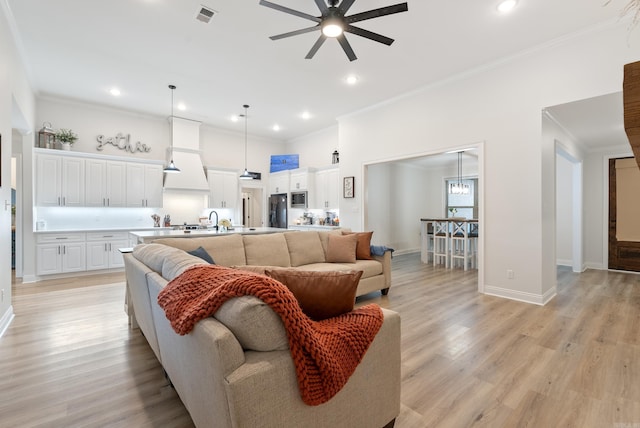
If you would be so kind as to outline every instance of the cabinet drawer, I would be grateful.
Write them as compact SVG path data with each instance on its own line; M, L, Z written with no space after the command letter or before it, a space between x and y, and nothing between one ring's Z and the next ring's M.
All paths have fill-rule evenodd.
M47 243L53 243L76 242L80 242L85 240L85 233L54 233L50 234L38 234L36 241L38 244Z
M122 240L128 240L128 232L88 232L86 235L86 241L101 241Z

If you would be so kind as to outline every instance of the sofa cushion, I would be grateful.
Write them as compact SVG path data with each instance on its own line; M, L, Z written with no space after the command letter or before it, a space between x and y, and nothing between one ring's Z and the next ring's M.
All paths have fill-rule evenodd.
M289 348L288 337L281 319L268 305L258 298L253 296L241 296L227 301L212 315L230 330L245 350L264 351L285 350Z
M163 245L156 243L151 243L149 244L141 244L134 247L133 252L133 256L141 262L157 273L162 274L164 260L178 254L186 254L182 250L169 246Z
M209 264L209 263L199 257L190 254L182 250L174 249L177 253L165 258L163 262L161 274L166 280L171 281L189 268L196 265Z
M200 258L207 262L211 264L215 264L214 260L204 248L200 246L196 249L195 250L187 251L187 253Z
M275 234L252 235L246 235L242 236L244 243L244 248L246 260L246 265L263 265L268 266L291 267L290 258L286 240L283 233L273 233ZM235 265L240 265L244 263L235 263Z
M357 236L356 259L365 260L371 260L372 258L370 248L373 231L367 232L351 232L343 231L342 233L343 235L354 234Z
M318 263L325 262L325 255L318 232L312 231L302 232L285 233L284 236L286 240L290 258L291 266L295 267L312 263Z
M327 254L326 261L334 263L339 262L348 263L355 263L356 257L357 236L354 234L349 235L329 235L328 239Z
M211 257L215 260L216 264L223 266L242 265L246 264L244 245L242 235L236 234L220 236L213 235L209 237L185 238L160 238L153 242L167 245L181 249L185 251L191 251L199 247L203 247Z
M330 235L341 235L341 230L332 230L330 231L322 231L318 232L318 235L320 239L325 255L325 261L327 258L327 254L328 240Z
M266 275L266 270L282 269L286 269L288 268L273 266L262 266L242 265L233 265L235 266L230 266L234 269L236 269L250 272L259 274Z
M278 270L267 270L266 274L286 285L297 299L304 313L312 319L317 321L333 317L352 311L354 306L357 287L362 273L361 271L330 272L302 271L294 269L280 269Z

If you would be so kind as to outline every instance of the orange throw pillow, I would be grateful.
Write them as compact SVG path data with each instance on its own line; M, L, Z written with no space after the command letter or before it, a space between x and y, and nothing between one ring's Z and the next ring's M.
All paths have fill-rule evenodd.
M343 235L355 234L357 237L356 255L356 259L363 260L371 260L372 258L370 250L371 242L373 231L367 232L350 232L342 231Z
M298 301L303 312L312 319L316 321L334 317L352 311L354 307L357 287L363 272L354 270L325 272L319 271L302 271L290 269L265 270L266 275L282 283L289 288Z
M332 235L334 234L328 236L327 253L327 262L346 263L356 263L357 236L355 234L347 235Z

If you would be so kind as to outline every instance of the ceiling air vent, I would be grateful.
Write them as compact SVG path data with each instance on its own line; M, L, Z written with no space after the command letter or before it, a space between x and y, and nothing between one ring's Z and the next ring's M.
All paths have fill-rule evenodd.
M196 16L196 19L204 23L208 23L210 22L212 18L217 12L205 6L201 6L201 7Z

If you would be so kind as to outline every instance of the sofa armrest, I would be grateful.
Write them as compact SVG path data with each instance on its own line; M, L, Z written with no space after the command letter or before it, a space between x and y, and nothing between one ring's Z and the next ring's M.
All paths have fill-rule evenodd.
M245 352L245 363L225 378L231 419L234 427L254 426L269 427L297 426L308 428L334 426L346 426L360 428L383 427L399 415L400 405L401 360L400 355L400 316L395 312L383 308L384 318L383 324L363 359L343 389L329 401L319 406L308 406L302 400L290 351L254 352Z
M389 288L391 285L391 259L392 251L387 249L382 256L372 255L373 259L381 262L383 266L383 272L385 279L385 288Z

